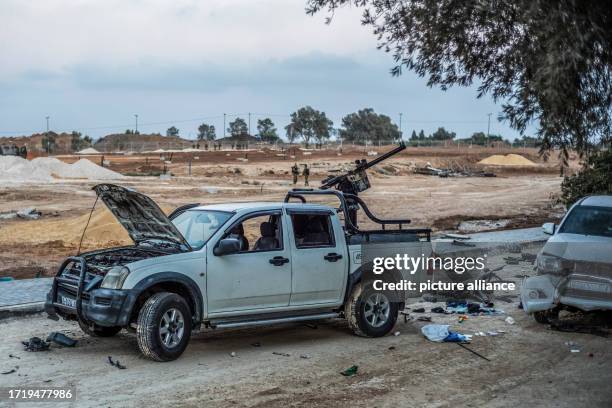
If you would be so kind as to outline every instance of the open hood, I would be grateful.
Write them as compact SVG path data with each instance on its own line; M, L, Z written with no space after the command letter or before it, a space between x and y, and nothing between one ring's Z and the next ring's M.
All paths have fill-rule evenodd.
M181 245L181 250L187 251L192 249L186 240L170 220L153 200L147 196L134 190L111 184L99 184L92 188L97 195L127 231L132 240L136 243L147 240L160 240Z

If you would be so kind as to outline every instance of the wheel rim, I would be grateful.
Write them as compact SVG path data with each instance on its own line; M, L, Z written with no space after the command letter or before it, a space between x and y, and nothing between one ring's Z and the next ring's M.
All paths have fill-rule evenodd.
M180 310L173 308L169 308L162 316L159 327L160 338L164 346L168 348L172 348L179 344L184 334L184 317Z
M388 321L390 313L390 303L387 297L381 293L374 293L368 297L365 303L364 316L369 325L373 327L379 327L383 325Z

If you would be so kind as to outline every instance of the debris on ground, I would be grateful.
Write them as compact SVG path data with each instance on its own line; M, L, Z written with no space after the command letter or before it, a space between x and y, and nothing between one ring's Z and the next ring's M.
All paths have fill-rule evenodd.
M400 331L397 331L392 334L395 336L399 336L401 334Z
M26 219L35 220L41 217L42 213L34 208L32 207L28 207L17 211L16 216L19 218Z
M417 318L418 321L429 322L433 321L431 320L433 319L429 316L421 316Z
M342 375L346 377L350 377L356 375L358 370L358 366L356 365L354 365L341 372L339 373Z
M250 346L257 347L261 347L261 343L259 342L255 342L250 344L252 345Z
M305 359L310 359L310 356L306 354L302 354L301 353L300 358Z
M465 344L459 343L455 343L459 346L467 350L481 358L487 361L491 361L491 360L479 353L466 346Z
M11 374L16 372L18 367L17 365L15 368L8 371L7 371L0 373L0 374L5 375Z
M289 353L277 352L272 352L272 354L286 357L290 357L290 354Z
M580 353L581 351L581 350L578 344L574 342L570 341L564 343L566 344L564 345L568 346L569 349L571 353Z
M421 308L414 309L413 312L416 313L424 313L425 311L425 309L421 307Z
M62 333L56 332L51 332L45 341L49 342L53 342L59 345L67 347L73 347L77 344L77 340L71 338L67 336Z
M118 360L114 361L113 360L111 356L108 356L108 360L109 364L119 369L126 369L127 367L123 365L122 366Z
M471 341L471 335L465 335L460 333L454 332L449 330L449 325L433 324L422 326L421 330L422 334L429 340L435 342L467 342Z
M229 355L231 357L236 357L237 355L237 353L235 352L230 352Z
M507 316L505 320L506 323L511 325L515 324L515 320L510 316Z
M9 358L12 358L21 359L21 357L11 354L9 354Z
M21 341L24 346L24 350L26 351L35 352L42 351L46 351L48 350L50 345L49 344L38 337L31 337L30 339L26 341Z

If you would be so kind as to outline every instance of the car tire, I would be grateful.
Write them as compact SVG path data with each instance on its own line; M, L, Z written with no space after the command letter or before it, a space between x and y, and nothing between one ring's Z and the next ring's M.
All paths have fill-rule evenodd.
M551 323L551 320L553 320L557 318L559 314L559 310L557 308L549 310L534 312L533 314L534 318L538 323L543 324L547 324Z
M111 337L115 335L120 332L122 328L119 326L106 327L93 324L89 324L81 320L78 320L78 324L82 331L90 336L95 337Z
M136 333L139 348L144 355L153 360L162 362L175 360L184 352L190 339L192 324L192 317L190 309L184 298L177 294L168 292L161 292L153 295L145 302L139 313Z
M393 328L397 320L398 312L398 303L392 302L382 293L373 289L372 285L364 285L360 282L354 286L350 295L344 307L344 314L352 331L358 336L367 337L381 337L389 333Z

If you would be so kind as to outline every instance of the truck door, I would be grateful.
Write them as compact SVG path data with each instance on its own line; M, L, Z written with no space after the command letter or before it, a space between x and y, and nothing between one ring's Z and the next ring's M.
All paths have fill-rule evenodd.
M291 272L290 251L287 238L286 227L280 209L249 214L228 226L223 237L238 238L242 243L241 252L216 257L212 251L213 244L209 251L208 258L207 296L209 314L286 307L289 303L291 287Z
M342 298L345 287L348 265L347 249L342 229L336 216L330 210L316 210L288 209L289 227L292 233L290 243L293 272L292 287L290 302L290 306L326 304L338 304L342 302Z

